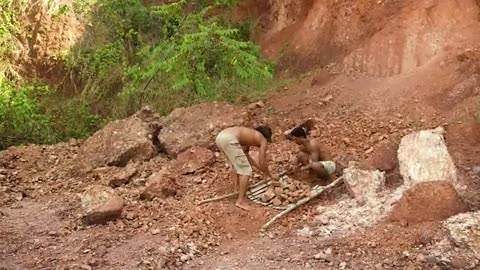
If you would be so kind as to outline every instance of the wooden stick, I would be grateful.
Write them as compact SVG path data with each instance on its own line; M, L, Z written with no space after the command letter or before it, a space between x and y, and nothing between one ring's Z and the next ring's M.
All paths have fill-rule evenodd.
M270 226L272 224L278 219L284 216L295 209L301 206L315 198L319 195L324 191L333 187L341 181L343 180L343 176L341 176L334 181L328 185L322 188L319 188L315 190L312 190L308 197L302 199L297 202L275 216L268 222L264 225L263 224L262 230L264 230Z
M199 205L204 204L206 203L220 200L232 197L238 194L238 192L235 192L227 194L218 196L204 200L201 201L197 204ZM267 180L263 180L251 186L251 190L252 189L265 183L266 181Z

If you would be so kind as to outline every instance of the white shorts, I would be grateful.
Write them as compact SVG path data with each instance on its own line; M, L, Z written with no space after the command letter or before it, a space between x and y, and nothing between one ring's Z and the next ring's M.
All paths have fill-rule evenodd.
M218 148L222 151L227 158L238 174L243 175L248 175L248 176L252 174L252 168L244 151L243 150L241 145L235 135L231 134L227 131L222 131L217 135L216 140L216 144Z

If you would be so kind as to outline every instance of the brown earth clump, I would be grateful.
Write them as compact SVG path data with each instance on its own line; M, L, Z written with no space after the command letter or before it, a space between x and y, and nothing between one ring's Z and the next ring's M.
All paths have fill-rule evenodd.
M429 221L436 221L443 220L449 217L469 210L469 208L459 196L452 184L444 181L430 181L416 184L414 187L407 191L393 209L388 219L391 221L395 221L411 223L419 223Z

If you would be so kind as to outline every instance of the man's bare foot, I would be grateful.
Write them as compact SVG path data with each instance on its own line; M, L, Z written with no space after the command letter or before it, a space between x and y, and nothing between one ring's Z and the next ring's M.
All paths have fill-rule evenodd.
M250 211L252 208L249 204L248 202L242 201L237 201L235 204L235 206L246 211Z

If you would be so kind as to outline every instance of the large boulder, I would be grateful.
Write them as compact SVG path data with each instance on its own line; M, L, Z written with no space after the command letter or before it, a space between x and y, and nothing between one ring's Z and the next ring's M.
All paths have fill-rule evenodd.
M359 205L363 205L369 201L374 201L379 199L380 193L384 188L385 180L385 173L377 170L367 170L359 168L357 164L353 163L352 165L347 168L343 171L344 182L350 195L356 200Z
M447 180L456 183L457 179L457 174L455 165L447 149L443 136L444 130L440 127L432 130L424 130L407 135L401 139L398 151L398 156L400 172L407 186L412 186L417 183L426 181Z
M124 205L123 199L117 195L115 191L111 188L105 186L99 185L94 185L87 187L81 196L82 214L82 220L85 224L90 225L97 224L101 224L120 218Z
M85 142L80 148L76 160L77 169L82 172L90 171L95 168L107 166L118 166L123 167L130 161L140 161L147 160L156 155L158 151L157 147L153 142L160 128L160 118L147 107L126 119L111 122L88 139Z
M201 147L195 147L190 148L183 152L178 155L177 158L173 163L173 167L179 172L183 174L191 174L196 172L202 169L207 167L215 162L215 156L213 152L205 148Z
M417 184L405 192L399 201L394 206L389 215L389 220L412 223L418 223L428 221L432 221L443 220L457 214L468 210L468 206L464 203L451 183L447 181L433 181L431 182L422 182Z
M167 169L158 172L150 176L146 184L145 188L140 195L140 198L144 200L150 200L154 198L166 199L166 198L174 196L177 194L179 187L174 178L169 175L166 171Z
M193 146L201 146L209 149L215 145L215 136L223 129L227 127L244 125L248 118L248 114L245 109L224 103L208 103L206 104L201 104L187 108L180 108L173 111L163 122L163 126L158 136L160 142L167 153L174 157L180 153Z

